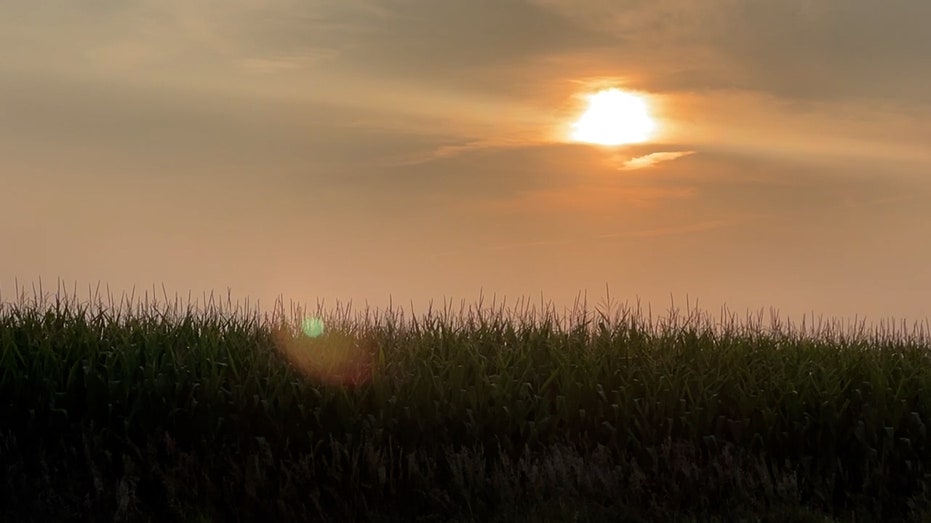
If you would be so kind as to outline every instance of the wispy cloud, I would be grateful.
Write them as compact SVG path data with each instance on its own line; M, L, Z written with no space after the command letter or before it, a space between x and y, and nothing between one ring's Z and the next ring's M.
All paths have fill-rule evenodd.
M313 52L298 56L287 56L265 57L247 58L240 61L240 65L246 70L252 73L263 74L270 74L305 70L317 65L321 62L337 57L338 53L334 50L330 50L320 49Z
M681 235L696 234L737 225L738 220L709 220L680 226L645 229L634 229L599 235L572 236L559 239L547 239L532 241L500 243L486 245L482 248L489 251L508 251L541 247L560 246L583 243L596 242L602 242L614 239L631 238L651 238ZM451 252L442 254L455 254Z
M516 138L503 138L499 139L491 139L477 140L441 145L427 151L399 156L388 163L399 166L425 164L433 161L452 158L467 154L493 150L526 148L533 143Z
M539 189L524 192L512 198L490 202L483 205L486 210L503 212L534 213L571 212L579 214L599 214L612 211L621 206L643 208L649 208L660 202L693 198L696 188L687 186L623 186L585 185L583 186Z
M643 238L689 234L707 231L733 225L736 222L723 220L709 220L680 226L625 231L614 233L605 234L597 236L598 239L604 239L628 237L634 237Z
M696 151L668 151L666 152L657 152L629 159L619 168L622 170L633 170L651 167L661 162L669 161L693 154Z

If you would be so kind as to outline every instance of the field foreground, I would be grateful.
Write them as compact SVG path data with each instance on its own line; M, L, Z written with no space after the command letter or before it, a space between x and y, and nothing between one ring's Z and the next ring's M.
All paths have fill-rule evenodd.
M207 299L201 307L177 302L79 300L61 295L48 299L19 299L0 310L0 521L249 521L276 517L288 521L920 521L931 516L931 449L926 423L931 417L931 350L927 326L868 327L835 323L798 327L752 315L740 322L726 313L717 321L694 311L654 320L626 307L577 308L559 316L549 307L476 305L412 316L399 310L354 312L348 305L309 313L299 307L262 315Z

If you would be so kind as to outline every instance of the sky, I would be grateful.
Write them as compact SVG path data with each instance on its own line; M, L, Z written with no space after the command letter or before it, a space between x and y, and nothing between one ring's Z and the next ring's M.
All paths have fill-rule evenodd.
M591 307L605 301L649 304L656 312L693 301L709 312L775 310L790 320L807 315L921 321L931 317L931 205L931 31L931 2L920 0L91 0L0 1L0 297L42 280L45 290L60 280L86 297L89 288L199 296L212 291L267 308L276 300L422 308L431 303L530 298L567 308L582 292ZM646 142L611 147L572 141L570 128L585 110L586 96L606 87L636 93L647 102L657 128Z

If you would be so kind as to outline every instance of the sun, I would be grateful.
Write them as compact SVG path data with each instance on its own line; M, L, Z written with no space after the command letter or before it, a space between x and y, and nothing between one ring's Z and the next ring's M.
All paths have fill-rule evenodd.
M642 97L614 88L609 88L587 96L588 107L578 120L572 124L571 139L580 142L609 146L646 142L651 136L656 126L649 112L646 101Z

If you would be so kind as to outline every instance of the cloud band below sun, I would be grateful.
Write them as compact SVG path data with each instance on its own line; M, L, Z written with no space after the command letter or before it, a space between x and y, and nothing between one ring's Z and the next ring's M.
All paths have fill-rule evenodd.
M622 164L620 170L633 170L651 167L658 163L673 160L693 154L696 151L667 151L665 152L657 152L629 159Z

